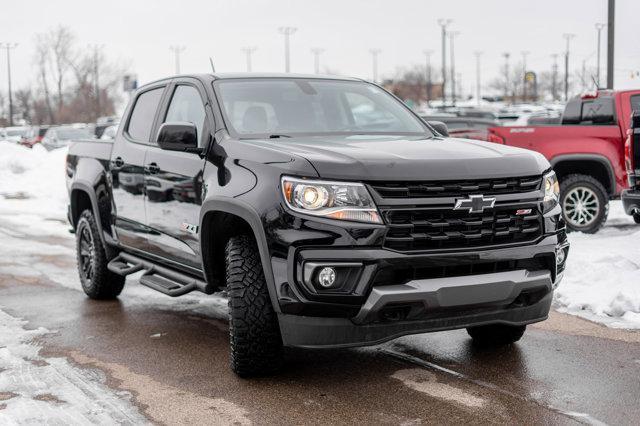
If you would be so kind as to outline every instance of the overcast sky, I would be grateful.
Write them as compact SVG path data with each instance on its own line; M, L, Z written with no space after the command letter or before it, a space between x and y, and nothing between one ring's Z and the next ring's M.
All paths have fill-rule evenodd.
M101 44L109 58L125 63L142 84L174 73L174 61L169 45L185 45L182 56L182 72L209 72L208 56L213 56L217 71L245 71L245 57L241 50L242 46L257 46L253 61L253 71L284 71L283 39L276 29L281 26L294 26L299 29L291 38L291 67L293 72L312 73L314 65L310 47L320 47L326 49L321 58L322 67L343 74L371 78L372 70L370 48L380 48L379 67L381 76L392 75L397 68L424 62L423 50L433 49L432 65L440 67L441 43L438 18L453 18L451 29L461 32L456 41L456 61L466 93L472 91L475 84L475 50L483 51L482 72L485 84L497 75L503 63L502 52L511 52L513 64L520 60L523 49L531 52L528 58L529 68L536 71L549 70L552 63L551 54L564 52L563 32L577 35L572 44L572 69L578 69L585 58L588 66L595 66L596 37L595 22L606 22L606 0L449 0L445 1L409 0L209 0L155 1L115 0L96 2L88 0L2 0L0 20L0 40L20 43L12 55L15 86L23 87L36 80L33 64L35 34L59 25L67 26L76 34L79 45ZM640 87L640 77L631 78L632 71L640 71L640 43L638 39L639 0L617 0L616 60L616 88ZM0 90L6 91L5 55L0 53ZM603 31L603 71L605 68L606 37Z

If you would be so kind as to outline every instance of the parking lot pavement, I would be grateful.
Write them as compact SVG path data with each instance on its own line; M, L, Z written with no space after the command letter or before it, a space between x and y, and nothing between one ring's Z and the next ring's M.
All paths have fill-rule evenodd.
M51 249L0 260L0 348L0 424L10 419L24 422L47 418L69 423L117 421L124 424L148 421L156 423L248 424L277 423L281 424L372 423L410 424L427 423L593 423L634 424L640 416L640 332L611 329L569 315L553 313L548 321L532 327L519 344L496 351L480 350L471 345L464 330L404 337L380 346L359 349L315 351L289 350L285 370L278 376L247 380L236 378L228 367L228 334L223 297L215 296L190 296L173 300L142 287L132 278L118 301L98 302L87 299L77 285L72 238L61 236L38 238L0 227L2 242L10 244L18 240Z

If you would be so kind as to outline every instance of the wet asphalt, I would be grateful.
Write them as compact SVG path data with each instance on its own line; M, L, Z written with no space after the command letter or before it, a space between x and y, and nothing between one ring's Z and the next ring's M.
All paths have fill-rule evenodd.
M531 327L518 344L497 350L479 349L472 345L464 330L404 337L376 347L342 350L288 350L284 369L279 375L248 380L236 377L228 367L228 328L221 299L211 304L205 297L169 298L141 286L131 278L117 301L91 301L72 285L65 286L42 273L35 276L0 274L0 309L10 315L28 320L28 328L44 327L52 332L37 340L46 356L64 357L82 369L96 369L104 373L107 385L114 391L128 391L140 412L154 424L457 424L638 424L640 417L640 332L610 329L578 318L553 312L548 321ZM70 254L38 254L32 262L74 274L76 261ZM52 237L49 242L72 248L72 238ZM6 258L0 264L11 264Z

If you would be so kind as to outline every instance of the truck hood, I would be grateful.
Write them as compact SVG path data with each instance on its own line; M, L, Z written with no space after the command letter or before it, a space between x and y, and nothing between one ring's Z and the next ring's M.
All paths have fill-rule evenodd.
M449 138L403 137L386 136L311 137L271 139L262 141L278 150L303 157L311 163L322 178L353 180L442 180L496 178L539 175L550 167L548 161L539 153L523 149L474 140Z

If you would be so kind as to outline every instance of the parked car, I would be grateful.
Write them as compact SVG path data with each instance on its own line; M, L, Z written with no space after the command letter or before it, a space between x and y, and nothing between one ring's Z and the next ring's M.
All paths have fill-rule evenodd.
M551 163L560 181L563 215L569 229L589 233L596 233L605 222L608 214L609 200L620 196L623 190L628 188L628 183L624 160L624 146L627 130L630 126L631 111L640 105L640 90L614 91L602 90L592 94L575 97L566 105L560 125L553 126L497 127L489 129L489 140L501 144L534 150L543 154Z
M5 129L4 128L0 128L0 141L7 141L7 134Z
M363 80L299 75L245 73L181 76L150 83L135 92L114 141L72 143L67 156L68 217L76 235L80 282L89 298L102 299L118 297L128 274L144 271L138 282L171 297L197 291L209 294L225 288L229 298L231 367L241 377L271 372L283 365L283 346L314 348L371 345L409 334L465 327L476 344L507 345L521 339L527 324L545 320L564 269L569 247L560 210L557 180L546 158L532 151L464 139L446 139L446 125L426 122L384 89ZM136 194L116 187L123 169L146 178L132 181L153 185ZM185 183L194 181L196 196L184 195ZM158 190L153 201L149 200L148 189ZM180 202L172 195L178 187Z
M41 142L48 129L55 127L48 125L40 125L34 126L29 127L24 137L20 143L24 146L31 148L36 144Z
M467 117L432 116L423 116L422 118L428 121L437 121L445 123L448 129L449 135L453 137L474 139L488 141L488 129L498 125L498 121L477 118Z
M627 214L631 215L636 223L640 225L640 96L631 98L633 114L632 115L630 128L627 133L627 138L625 142L625 164L628 176L629 188L622 191L621 196L624 208Z
M5 134L4 138L8 141L16 143L20 143L23 139L27 133L29 127L21 126L15 126L9 127L4 128Z
M118 126L119 125L113 125L106 127L102 132L102 134L98 137L96 134L96 138L103 140L112 140L114 139L117 132Z
M67 146L72 140L87 139L94 139L93 134L86 128L67 126L57 126L47 130L42 140L42 144L47 150L51 150Z

